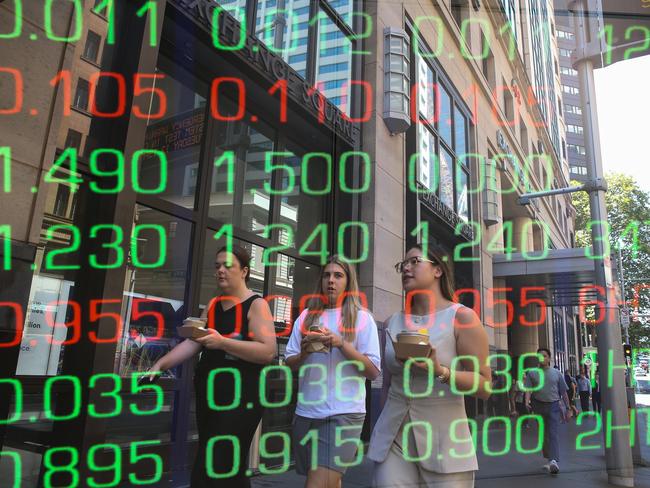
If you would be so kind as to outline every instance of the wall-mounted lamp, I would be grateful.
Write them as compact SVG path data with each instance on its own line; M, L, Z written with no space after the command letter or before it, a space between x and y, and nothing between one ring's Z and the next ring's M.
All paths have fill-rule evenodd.
M391 134L404 133L411 125L410 110L410 61L409 57L410 41L408 34L402 29L387 27L384 31L384 54L384 102L383 119Z

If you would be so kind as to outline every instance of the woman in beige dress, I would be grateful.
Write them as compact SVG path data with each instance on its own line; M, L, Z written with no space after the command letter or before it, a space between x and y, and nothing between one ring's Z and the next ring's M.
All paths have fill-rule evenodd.
M474 486L474 472L479 468L465 411L464 392L485 400L490 396L491 371L488 361L488 339L487 334L474 311L453 301L453 287L447 260L441 252L430 250L425 257L420 246L410 248L404 260L396 265L396 270L401 274L403 287L407 295L407 312L398 312L390 317L386 326L388 333L384 354L386 368L390 375L390 386L387 400L372 433L368 455L375 463L373 486L391 488L407 487L470 488ZM429 335L432 350L427 359L404 362L396 359L392 341L404 330L418 330Z

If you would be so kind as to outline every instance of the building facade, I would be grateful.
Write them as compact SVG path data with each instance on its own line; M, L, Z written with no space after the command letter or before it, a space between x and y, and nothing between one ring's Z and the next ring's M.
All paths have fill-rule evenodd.
M560 71L562 86L562 96L564 119L566 123L566 146L570 169L571 179L585 183L588 179L588 166L586 158L586 146L584 130L583 112L584 108L582 103L577 70L573 69L572 54L578 47L572 18L564 14L556 16L557 30L557 39L559 51ZM567 2L563 0L556 0L555 4L558 11L565 12L567 8Z
M21 455L23 487L38 486L45 475L44 454L54 446L86 452L97 444L113 444L126 454L134 443L147 439L170 486L184 486L196 443L191 363L166 373L158 391L138 392L134 380L179 341L174 328L186 317L199 315L217 291L213 276L214 253L230 240L246 247L252 255L250 288L268 298L278 336L277 364L281 366L290 325L300 310L302 298L314 291L325 256L339 253L356 263L367 303L379 325L405 305L400 280L393 267L413 243L446 248L461 302L475 309L488 330L492 366L502 369L542 346L549 347L560 369L576 370L575 308L556 294L559 284L553 272L531 276L513 269L514 264L545 260L549 252L573 247L573 210L567 197L548 197L521 207L517 198L527 192L567 186L569 174L563 151L563 124L557 101L558 87L552 6L546 2L446 0L429 4L340 0L253 0L216 3L210 0L170 0L143 6L97 0L66 4L46 21L34 6L0 3L0 17L9 25L22 15L24 29L0 55L24 103L0 120L4 158L10 161L11 190L0 193L5 239L0 306L1 377L19 380L22 390L20 407L14 395L3 395L0 406L10 422L0 426L1 449ZM258 434L289 433L294 399L283 406L267 410ZM122 479L157 476L150 464L124 465ZM370 387L367 433L380 405L381 380ZM287 379L275 373L268 380L268 398L282 398ZM467 411L472 416L486 415L486 405L467 397ZM119 386L122 401L118 412L110 394ZM260 461L255 444L251 470Z

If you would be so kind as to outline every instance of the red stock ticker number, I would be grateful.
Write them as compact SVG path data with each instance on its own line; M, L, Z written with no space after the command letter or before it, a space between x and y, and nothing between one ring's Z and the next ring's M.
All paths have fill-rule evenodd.
M87 318L82 312L82 307L79 302L72 300L56 300L48 303L45 307L45 320L47 325L53 329L62 327L71 330L66 335L70 337L62 341L55 339L53 334L47 336L48 343L55 345L72 345L78 343L82 337L82 323L91 324L103 318L112 320L115 324L113 337L99 337L95 330L88 330L88 338L90 342L98 344L114 343L122 339L124 324L123 319L119 313L101 310L106 306L112 305L119 307L122 303L122 299L95 299L89 301ZM131 320L135 321L146 318L153 319L156 324L156 335L146 337L151 340L157 340L162 338L165 325L163 314L154 310L147 310L147 305L161 303L154 300L134 298L131 304ZM0 309L5 308L13 309L16 324L14 337L11 342L0 343L0 348L17 347L21 342L24 329L25 315L20 305L14 302L0 302ZM72 316L70 320L62 322L57 322L55 316L56 312L62 309ZM140 335L133 329L130 333L130 338L135 338Z
M93 116L101 118L115 118L123 116L127 109L127 99L133 98L132 114L137 118L155 120L167 117L168 97L164 90L156 84L167 76L160 73L134 73L132 86L128 86L126 77L122 73L101 71L92 74L88 80L89 88L87 110ZM240 121L245 117L247 90L244 80L237 77L217 77L212 80L210 91L210 114L216 121ZM342 101L343 118L350 123L369 122L373 110L374 92L371 83L361 80L352 80L344 83L336 94ZM441 87L436 83L414 83L411 88L411 118L415 124L447 122L440 120L441 108ZM493 121L501 127L516 127L519 123L520 111L515 109L511 120L502 120L498 102L504 93L510 93L517 107L523 105L521 93L516 86L500 85L493 89L491 99ZM0 109L0 115L14 115L22 112L25 100L24 92L25 82L20 70L9 67L0 67L0 76L12 78L14 91L13 106ZM62 89L64 116L71 115L73 80L71 70L61 70L49 82L50 87ZM280 104L279 121L285 124L288 120L288 95L290 90L287 79L279 79L266 91L270 97L278 96ZM324 82L319 82L302 94L305 99L314 98L318 112L318 123L324 124L328 107ZM418 92L422 88L432 90L435 101L433 105L433 115L422 117L417 110ZM470 106L473 124L478 124L478 85L473 83L460 95ZM234 89L238 110L233 114L222 113L219 107L219 100L223 89ZM350 92L355 86L360 88L362 113L358 118L346 115ZM100 109L97 100L100 80L105 88L109 87L116 100L113 109ZM540 104L533 90L529 87L525 104L531 108ZM536 127L546 127L546 121L538 121L531 117L531 123ZM35 108L29 111L33 116L38 113ZM150 113L151 107L157 107L157 111Z
M53 334L46 337L49 343L55 345L74 345L82 339L82 323L91 324L101 319L110 319L115 325L111 337L100 337L95 330L89 330L87 337L91 343L101 344L117 342L123 338L124 320L119 313L102 310L106 306L121 307L122 299L96 299L88 301L88 317L84 317L82 307L79 302L72 300L65 301L59 300L49 302L45 308L45 320L47 325L53 329L60 327L70 329L65 340L56 340ZM147 340L158 340L162 338L165 327L164 315L155 310L150 309L160 301L138 298L134 298L131 305L131 321L145 319L155 321L156 334L152 336L147 336ZM513 291L512 287L488 288L487 310L493 312L497 306L504 305L506 312L506 320L496 323L493 316L485 317L493 328L509 327L515 320L515 305L512 300L498 296ZM546 304L543 299L528 296L535 292L544 292L544 287L521 287L519 297L519 308L536 305L540 312L537 320L529 321L523 313L517 317L519 324L532 327L542 325L546 319ZM209 329L216 329L215 306L218 302L234 302L236 317L235 329L223 337L238 337L241 332L243 317L241 303L233 296L220 296L212 299L209 305L207 325ZM8 308L13 310L16 325L13 341L0 343L0 348L16 347L21 343L25 320L25 314L21 306L14 302L0 302L0 309ZM474 304L472 308L479 318L481 311L481 298L479 290L472 288L456 289L453 299L457 303L465 295L472 295ZM322 294L308 294L302 296L299 302L299 315L307 308L310 299L317 299L326 305L328 298ZM337 303L341 304L346 297L354 295L359 298L362 307L368 310L368 301L365 293L344 292L338 299ZM405 309L410 314L414 298L420 294L432 294L427 290L420 290L407 293ZM262 298L270 305L274 300L283 300L291 304L292 298L286 295L269 295ZM291 334L292 326L291 321L285 321L284 329L275 333L276 337L286 337ZM56 322L55 313L62 308L72 316L65 322ZM435 315L434 302L431 298L429 302L431 316ZM475 325L456 322L455 327L471 327ZM140 334L134 330L130 330L130 338L137 338ZM590 302L585 300L581 305L581 314ZM366 320L361 320L357 327L362 328L367 326ZM266 319L276 322L272 315ZM309 310L308 314L315 313ZM346 332L344 327L341 332Z

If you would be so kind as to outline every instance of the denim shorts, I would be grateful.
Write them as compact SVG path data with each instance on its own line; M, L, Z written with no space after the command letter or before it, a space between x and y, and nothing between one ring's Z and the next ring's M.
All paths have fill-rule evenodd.
M362 456L356 452L361 445L360 437L366 413L351 413L331 416L323 419L314 419L295 415L293 422L293 447L295 458L295 469L298 474L306 475L311 468L323 467L343 474L350 465L356 462L357 456ZM317 440L305 439L311 431L316 431ZM318 452L313 453L314 444Z

